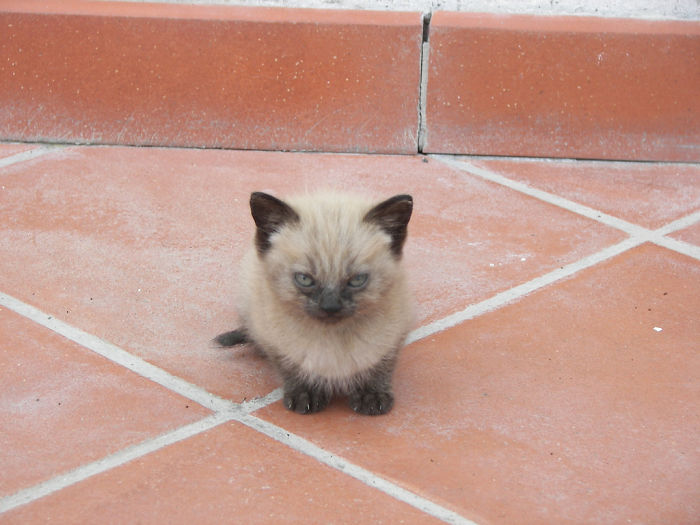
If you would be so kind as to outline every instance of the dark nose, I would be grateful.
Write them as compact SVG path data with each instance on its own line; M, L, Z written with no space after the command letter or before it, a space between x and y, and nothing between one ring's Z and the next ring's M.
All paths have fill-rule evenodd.
M324 290L320 296L319 307L322 311L330 315L338 314L342 309L342 304L340 296L338 292L334 290Z

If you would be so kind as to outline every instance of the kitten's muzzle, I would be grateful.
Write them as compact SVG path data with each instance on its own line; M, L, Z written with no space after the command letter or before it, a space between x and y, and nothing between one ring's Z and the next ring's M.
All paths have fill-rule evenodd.
M343 309L343 304L339 293L335 290L324 289L319 300L319 309L329 316L334 316L340 313Z
M312 304L307 305L307 313L313 317L325 323L332 324L336 323L352 315L353 309L344 303L340 293L338 290L326 288L320 291L319 295L315 299Z

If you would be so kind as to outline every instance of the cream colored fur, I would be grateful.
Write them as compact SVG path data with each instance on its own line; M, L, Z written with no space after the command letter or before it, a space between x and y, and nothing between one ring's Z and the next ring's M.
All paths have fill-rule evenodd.
M390 237L376 225L363 222L363 218L374 203L361 197L327 193L286 199L301 219L297 222L286 225L271 237L271 248L261 257L253 246L244 258L241 268L241 293L239 303L239 312L250 337L271 357L296 366L312 380L339 392L347 392L353 385L353 378L376 365L385 357L397 351L402 344L412 322L412 303L401 263L389 251ZM325 283L339 283L358 273L370 273L367 287L357 295L357 309L352 316L336 324L326 324L308 315L303 309L303 300L292 281L295 272L309 273Z

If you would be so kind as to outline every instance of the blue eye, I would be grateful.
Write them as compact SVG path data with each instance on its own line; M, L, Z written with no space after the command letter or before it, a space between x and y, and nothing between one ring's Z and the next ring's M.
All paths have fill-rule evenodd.
M298 286L305 288L311 287L315 284L315 280L310 275L300 272L294 273L294 280Z
M361 288L367 283L368 279L368 274L364 273L355 275L348 280L348 286L352 288Z

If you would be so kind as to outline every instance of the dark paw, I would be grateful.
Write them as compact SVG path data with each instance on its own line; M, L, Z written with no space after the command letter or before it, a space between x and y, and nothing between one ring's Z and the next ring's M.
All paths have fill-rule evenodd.
M296 390L292 392L285 392L283 402L286 408L300 414L305 414L317 412L323 410L328 404L330 400L330 396L323 391L311 390Z
M366 415L379 415L388 413L392 409L394 401L392 392L362 391L364 392L358 392L350 396L350 407L356 412Z

